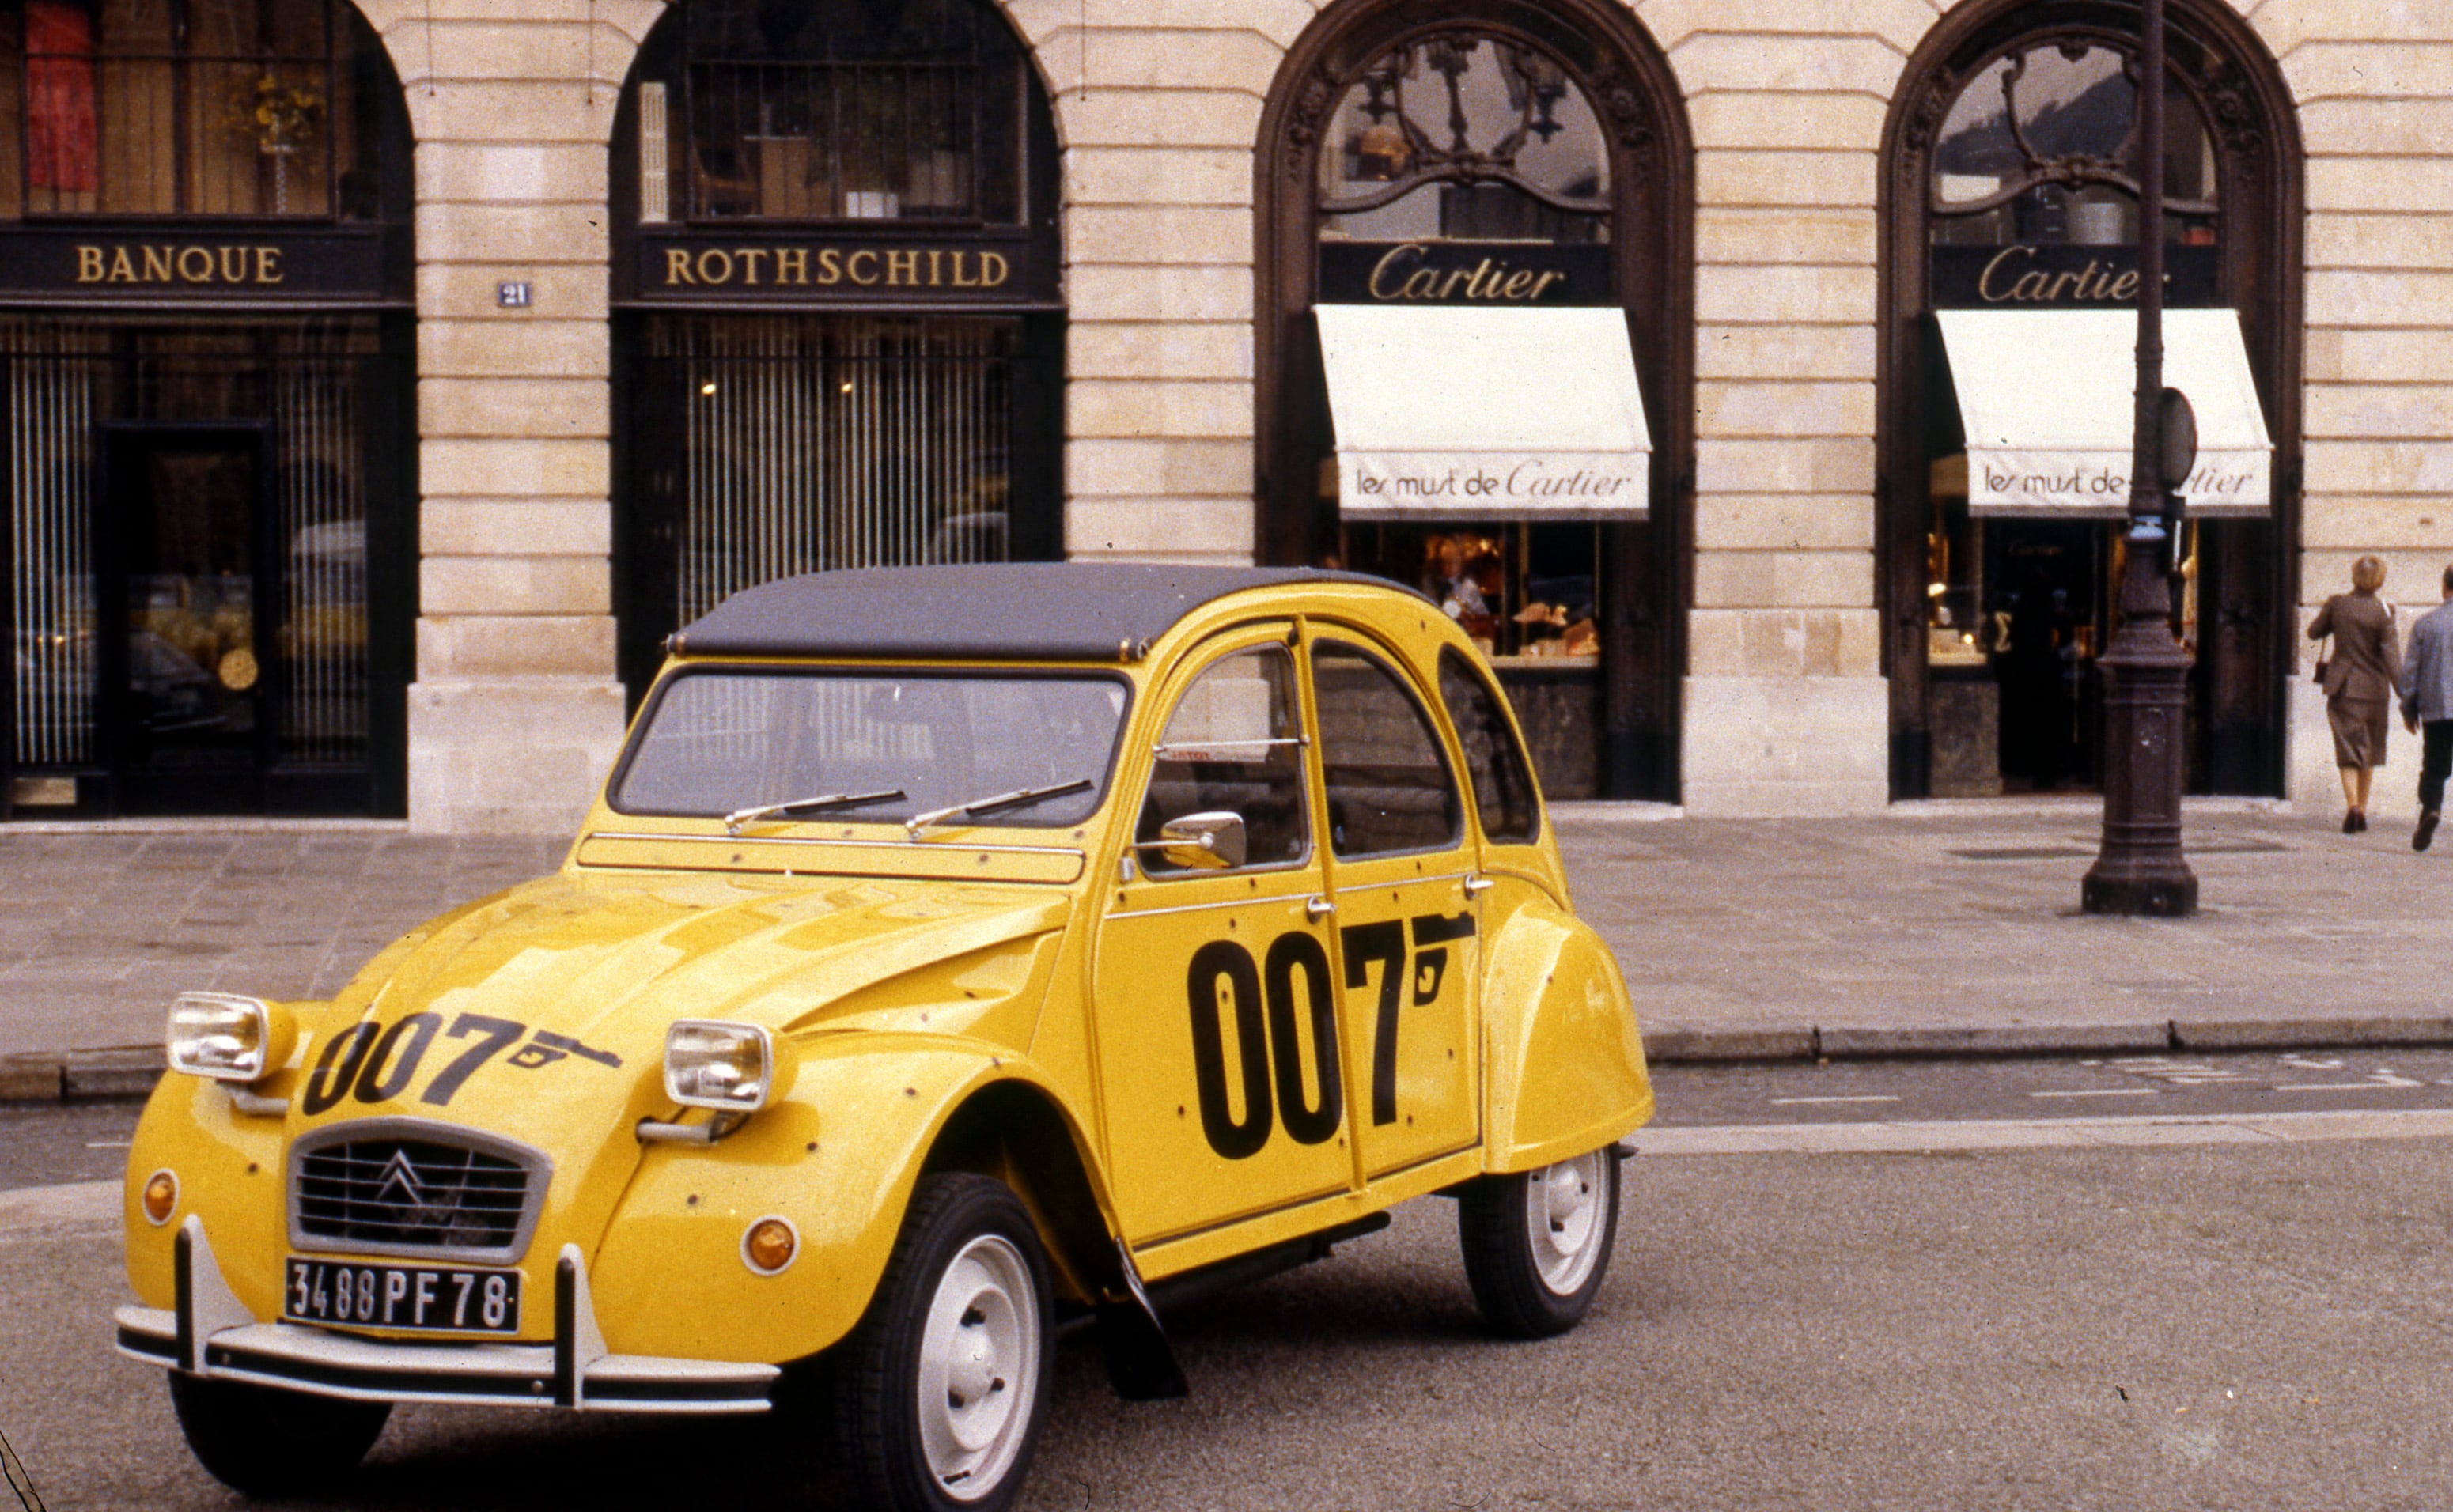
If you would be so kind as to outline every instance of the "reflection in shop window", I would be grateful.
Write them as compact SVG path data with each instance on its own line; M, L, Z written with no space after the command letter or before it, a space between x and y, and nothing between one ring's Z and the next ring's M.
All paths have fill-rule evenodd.
M690 0L674 54L648 59L637 92L643 223L718 220L927 220L1011 224L1024 217L1025 61L1007 25L979 0L917 0L894 6L782 0Z
M350 5L334 0L27 0L0 8L0 117L17 122L25 150L0 152L0 218L56 215L167 215L369 219L380 213L373 158L381 79L389 79L379 42Z
M1535 48L1462 29L1403 43L1375 58L1337 106L1330 129L1334 149L1320 152L1322 235L1368 241L1457 240L1538 240L1562 244L1607 240L1607 163L1600 128L1590 104L1557 61Z

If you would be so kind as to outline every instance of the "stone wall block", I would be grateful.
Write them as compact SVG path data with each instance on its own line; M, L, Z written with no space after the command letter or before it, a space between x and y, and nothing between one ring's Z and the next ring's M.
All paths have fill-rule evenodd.
M568 440L439 437L429 436L421 444L421 484L428 497L452 495L604 498L609 495L609 456L603 440Z
M601 322L526 319L521 321L430 318L421 319L418 331L419 368L424 377L524 377L548 373L575 378L607 379L610 372L610 347L606 327Z
M1690 815L1803 816L1880 811L1887 803L1888 695L1885 681L1877 677L1689 677L1684 683L1682 802Z
M2304 431L2309 438L2392 438L2442 442L2453 418L2453 386L2414 384L2389 387L2310 387L2305 395Z
M610 511L600 501L568 499L436 498L424 501L419 515L420 550L425 555L472 557L580 556L608 557L611 548Z
M1248 440L1109 439L1080 439L1067 446L1067 488L1075 510L1097 499L1162 499L1182 496L1241 497L1248 513L1253 479L1252 448Z
M1699 209L1697 216L1697 259L1703 265L1797 264L1874 267L1878 252L1878 219L1869 209L1763 208L1710 206Z
M1708 324L1732 324L1865 326L1872 321L1876 302L1877 275L1873 268L1705 267L1697 269L1697 320Z
M1748 324L1702 324L1697 330L1697 370L1699 379L1744 380L1771 376L1803 379L1872 381L1876 376L1876 338L1872 325L1785 326L1752 323L1753 306L1733 287L1724 302L1742 306ZM1746 275L1731 269L1726 276L1733 282Z
M467 264L427 263L416 269L417 305L429 317L502 324L575 323L599 331L609 313L609 282L603 267L587 265ZM507 281L529 284L531 303L522 309L502 307L498 288Z
M604 557L471 557L429 555L421 565L419 586L422 613L430 616L591 616L611 614L610 563Z
M1169 206L1247 207L1252 197L1253 167L1251 151L1224 149L1084 147L1067 153L1067 193L1068 205L1134 207Z
M467 142L429 142L415 152L416 195L421 203L468 202L497 205L552 202L604 203L609 191L608 158L602 145L573 143Z
M1248 495L1205 500L1180 495L1164 497L1079 499L1067 512L1067 549L1069 555L1250 564L1255 544L1253 513Z
M584 379L432 379L418 384L420 432L429 437L606 438L610 435L610 387L605 381Z
M1860 494L1714 494L1700 495L1695 502L1695 540L1698 550L1871 550L1874 543L1874 510L1872 498Z
M1256 139L1263 99L1257 91L1173 89L1140 91L1094 87L1086 93L1066 91L1056 101L1067 150L1095 146L1239 149L1248 151Z
M2340 156L2321 156L2312 149L2305 168L2304 180L2308 209L2314 217L2332 212L2453 213L2453 158L2399 158L2365 155L2363 149L2351 143Z
M1254 374L1253 347L1249 324L1075 323L1068 331L1068 365L1073 378L1219 379L1250 382Z
M1715 91L1700 95L1690 103L1689 117L1696 144L1702 149L1752 149L1879 150L1887 107L1883 97L1855 93L1799 93Z
M1699 207L1772 207L1783 206L1871 208L1875 205L1877 156L1868 150L1765 151L1713 149L1697 153L1696 188Z
M2324 493L2346 495L2406 495L2453 493L2453 447L2406 443L2313 438L2304 445L2305 488L2310 497Z
M1669 50L1671 66L1688 98L1722 90L1806 94L1850 91L1887 101L1894 92L1909 48L1865 35L1854 21L1833 33L1769 34L1765 31L1741 31L1723 19L1726 31L1691 34Z
M1249 266L1253 253L1253 230L1250 208L1241 205L1222 207L1175 206L1125 208L1103 206L1069 207L1065 217L1066 258L1069 264L1133 264Z
M421 263L454 263L497 266L507 263L528 265L574 264L602 269L611 256L607 211L601 203L522 206L435 204L421 206L414 216L417 251Z
M611 678L614 672L615 625L608 616L489 615L420 619L415 631L420 680L457 677L518 677L530 681Z
M1247 255L1244 262L1207 267L1076 263L1067 269L1067 288L1069 319L1073 331L1102 321L1141 323L1207 322L1236 323L1247 328L1253 314L1252 276Z
M1105 437L1248 438L1254 434L1255 415L1252 387L1246 382L1176 382L1078 380L1067 386L1067 434L1076 438Z
M1698 441L1698 496L1716 493L1871 493L1874 483L1874 449L1871 435L1850 438L1824 438L1774 441L1710 439Z
M623 688L606 677L585 682L529 677L475 678L428 676L409 689L410 827L416 833L568 834L578 826L619 750L625 726Z
M1870 383L1790 383L1713 381L1699 383L1696 397L1698 435L1721 437L1797 436L1870 434L1874 425L1875 390Z

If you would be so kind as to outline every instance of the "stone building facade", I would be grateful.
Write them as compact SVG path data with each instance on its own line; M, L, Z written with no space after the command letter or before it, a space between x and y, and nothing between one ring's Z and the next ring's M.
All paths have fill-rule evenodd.
M1049 518L1004 538L1010 553L1243 563L1351 554L1322 460L1311 301L1332 298L1311 251L1372 222L1314 192L1380 95L1444 25L1522 49L1503 84L1528 122L1590 110L1600 176L1541 187L1540 236L1507 220L1489 246L1550 239L1565 269L1599 246L1596 301L1626 308L1649 433L1648 514L1591 527L1583 593L1601 598L1598 688L1565 715L1609 726L1572 782L1596 795L1678 802L1696 814L1863 813L1930 795L2084 783L2085 587L2105 570L2086 526L1984 525L1949 494L1951 359L1964 410L1970 363L1935 334L1950 267L2049 266L2111 288L2119 222L2075 209L2120 196L2071 179L2044 193L1958 139L1968 95L2013 74L2029 90L2025 170L2086 149L2081 102L2119 94L2119 0L1465 0L1441 8L1360 0L965 0L1008 27L1047 139L1013 149L1048 195L1013 224L1054 238L1045 286L994 308L1014 324L1013 383L1049 382L1045 415L1014 398L1015 424L1047 428ZM665 173L746 185L748 167L661 161L663 86L641 81L701 57L660 0L354 0L405 105L413 413L392 468L416 480L397 562L369 521L365 573L415 587L396 682L398 782L376 801L429 832L555 830L571 821L617 749L626 718L626 555L656 548L624 524L626 471L648 468L640 381L664 328L730 329L648 288L658 268L731 273L741 243L667 241L714 200L660 201ZM2317 801L2333 792L2330 751L2298 629L2363 551L2386 555L2403 613L2429 606L2453 543L2453 11L2409 0L2169 0L2196 136L2172 149L2203 167L2182 247L2204 250L2196 305L2237 310L2271 449L2270 512L2202 525L2184 618L2201 655L2202 790ZM2080 586L2056 627L2070 743L2006 760L1996 726L2018 592ZM90 798L19 744L18 815ZM934 243L870 270L958 280L965 243ZM81 292L64 271L50 301L23 278L0 308L55 315ZM1989 232L1977 207L1995 191L2054 204L2042 232L2007 199ZM2417 753L2403 743L2378 792L2398 798ZM929 320L916 288L873 318ZM841 165L821 222L854 204ZM783 140L772 113L734 133ZM102 19L141 0L73 7ZM796 319L746 296L738 311ZM899 204L923 196L907 163Z

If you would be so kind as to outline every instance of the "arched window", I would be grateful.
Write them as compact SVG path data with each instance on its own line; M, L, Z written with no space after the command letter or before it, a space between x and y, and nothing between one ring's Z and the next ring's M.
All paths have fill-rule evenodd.
M1687 127L1668 65L1625 7L1588 0L1465 0L1438 10L1355 3L1328 6L1292 48L1263 117L1256 308L1259 543L1263 558L1290 565L1333 562L1429 590L1484 645L1527 728L1546 789L1556 796L1675 797L1687 584L1692 439L1692 206Z
M1061 556L1064 325L1052 109L1021 42L991 0L676 0L643 48L615 125L616 574L622 674L635 695L660 665L662 638L734 591L786 575L834 568Z
M638 93L645 164L663 149L664 171L642 173L642 221L779 221L908 219L1011 224L1024 218L1027 64L1009 27L972 0L919 0L907 5L810 5L805 0L690 0L673 45L644 70Z
M0 153L0 219L72 216L173 216L369 220L382 214L385 188L377 169L378 146L397 92L374 34L347 0L11 0L0 6L0 119L11 122L23 150Z
M2081 470L2044 468L2019 483L1984 460L2004 425L1985 388L2032 388L2054 362L2079 362L2076 335L2090 328L2125 351L2138 284L2141 66L2134 9L2063 0L2044 5L1981 5L1953 14L1919 52L1893 111L1886 179L1881 510L1896 797L1957 796L2092 785L2097 777L2101 686L2094 667L2114 623L2123 486L2075 507L2062 507ZM2298 159L2286 98L2252 38L2224 8L2173 4L2164 80L2166 365L2222 357L2255 391L2242 401L2273 448L2252 506L2227 509L2208 492L2184 528L2173 626L2194 655L2189 711L2193 791L2279 792L2289 552L2298 515ZM2127 369L2104 357L2106 421L2126 435ZM2024 326L2029 350L1986 349L1984 343Z

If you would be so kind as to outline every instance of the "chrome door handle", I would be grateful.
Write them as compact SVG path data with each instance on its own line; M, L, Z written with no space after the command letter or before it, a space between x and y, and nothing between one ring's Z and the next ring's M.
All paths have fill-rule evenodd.
M1326 918L1335 913L1335 905L1326 895L1318 895L1307 900L1305 906L1307 917L1314 920Z
M1468 898L1476 897L1493 888L1496 885L1494 881L1486 877L1469 876L1464 880L1463 888Z

